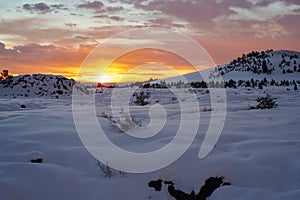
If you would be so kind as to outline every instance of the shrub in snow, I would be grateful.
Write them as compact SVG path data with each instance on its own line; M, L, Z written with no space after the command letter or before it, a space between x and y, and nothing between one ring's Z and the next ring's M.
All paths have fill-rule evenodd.
M139 93L135 93L135 95L134 95L136 99L135 102L137 105L143 106L148 104L150 103L145 100L149 98L150 98L151 94L150 92L146 92L142 91Z
M113 127L114 127L118 126L121 130L126 131L127 131L137 126L140 126L141 128L142 124L141 121L138 120L132 116L130 116L127 114L122 110L119 117L114 117L105 113L106 112L101 113L101 115L100 116L109 120L112 126Z
M105 164L100 163L102 162L97 161L97 164L99 167L103 176L105 177L109 177L109 178L115 175L118 175L123 177L125 174L125 172L121 171L117 171L109 167L109 165Z
M98 161L98 163L97 163L99 167L100 168L103 175L103 176L108 177L112 177L113 175L113 171L108 165L102 164L102 163Z
M126 114L123 112L122 112L120 117L117 117L115 120L116 124L122 129L120 130L127 131L137 126L142 126L141 121L136 120L132 115L132 117L127 114Z
M267 94L266 97L260 97L256 99L256 100L258 104L255 106L250 106L250 109L269 109L276 108L277 106L277 105L275 100L271 98L271 95Z
M213 108L209 107L205 107L201 110L204 112L210 112L214 110Z
M43 161L43 159L41 158L36 158L38 159L33 159L29 162L34 163L42 163Z

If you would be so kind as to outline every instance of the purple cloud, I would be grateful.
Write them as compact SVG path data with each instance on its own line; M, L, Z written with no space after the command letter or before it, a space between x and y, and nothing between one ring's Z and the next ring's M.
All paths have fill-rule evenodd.
M53 11L57 12L57 10L68 10L68 8L63 4L58 4L48 5L45 3L44 3L40 2L42 3L30 4L24 4L23 6L23 10L29 11L31 12L35 12L43 14L48 13Z
M45 3L39 3L35 4L25 4L23 5L23 9L29 11L33 12L34 11L44 13L50 12L51 10L49 6Z
M92 39L90 37L84 36L80 36L79 35L75 36L76 39L87 40Z
M74 28L78 25L75 23L65 23L66 28L67 27Z
M147 21L150 23L145 23L145 26L156 27L161 27L170 29L175 28L185 28L185 25L184 24L180 24L175 22L172 20L164 18L159 18L157 19L151 19Z
M124 18L117 16L102 15L95 15L94 18L105 18L117 21L123 21L124 19Z
M68 8L63 4L54 4L50 6L53 8L59 10L68 10Z
M95 11L95 14L100 13L109 12L107 13L112 13L119 12L125 9L123 8L125 7L119 6L110 6L106 7L101 9L102 10Z
M275 20L287 15L300 15L300 5L294 4L288 4L284 2L277 1L277 2L270 3L266 5L259 5L253 6L249 8L236 7L232 6L228 8L235 13L229 16L228 15L228 19L234 20L238 20L263 21Z
M101 10L104 6L104 5L101 1L97 1L89 2L88 0L88 2L81 4L78 5L77 8L91 9L96 10Z

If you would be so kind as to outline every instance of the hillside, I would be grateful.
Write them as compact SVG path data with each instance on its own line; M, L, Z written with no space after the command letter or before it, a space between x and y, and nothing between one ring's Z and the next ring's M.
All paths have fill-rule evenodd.
M24 75L20 76L12 77L0 82L0 97L14 98L21 97L44 97L57 98L69 97L72 93L73 87L76 82L75 80L66 78L62 76L54 75L35 74L31 75ZM87 91L87 88L80 84L82 91Z
M298 88L300 83L300 52L285 50L276 51L270 50L260 52L252 51L251 53L245 54L235 59L229 63L202 71L200 72L208 77L209 77L210 86L213 87L216 85L213 81L220 81L222 78L225 87L251 87L260 88L267 86L285 87L287 89L291 89ZM195 84L204 81L199 72L195 72L181 76L169 78L164 80L167 84L175 85L179 82L187 82L191 83L192 87L201 87L205 84ZM154 81L154 83L158 83L161 81Z

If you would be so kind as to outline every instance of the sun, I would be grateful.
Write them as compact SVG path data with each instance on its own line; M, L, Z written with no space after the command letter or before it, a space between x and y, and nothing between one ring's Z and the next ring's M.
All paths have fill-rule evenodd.
M112 82L114 77L110 75L104 75L100 77L99 76L98 81L100 83L111 83Z

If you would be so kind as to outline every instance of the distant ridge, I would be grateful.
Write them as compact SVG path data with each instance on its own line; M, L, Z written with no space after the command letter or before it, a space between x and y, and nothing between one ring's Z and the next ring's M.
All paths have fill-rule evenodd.
M39 97L62 98L69 97L72 93L73 87L76 82L75 80L66 78L62 76L57 75L32 74L34 75L23 75L9 78L5 80L0 82L0 97L12 98L31 97ZM82 84L82 90L88 90Z
M224 82L228 82L230 81L235 82L236 87L245 87L249 86L249 82L256 82L253 87L266 86L284 86L290 88L300 84L300 52L288 50L280 50L278 51L268 50L260 52L254 51L247 54L244 54L227 64L221 65L198 72L195 72L181 76L164 79L163 82L169 84L175 84L179 82L192 83L204 81L200 74L205 74L209 77L209 81L213 81L217 78L221 77ZM160 83L160 81L153 81L153 83Z

